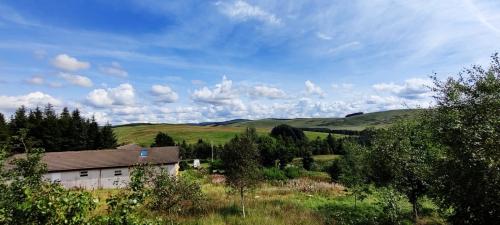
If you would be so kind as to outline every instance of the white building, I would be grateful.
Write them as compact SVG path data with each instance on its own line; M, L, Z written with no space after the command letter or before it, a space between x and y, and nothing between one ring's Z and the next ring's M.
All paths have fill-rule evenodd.
M99 150L71 151L63 152L48 152L43 155L42 162L46 164L48 172L43 176L47 179L53 182L58 182L68 188L82 188L87 189L110 188L117 188L126 186L130 180L129 174L137 164L146 164L166 169L171 175L176 176L179 168L179 150L178 146L166 147L142 148L137 146L121 149Z

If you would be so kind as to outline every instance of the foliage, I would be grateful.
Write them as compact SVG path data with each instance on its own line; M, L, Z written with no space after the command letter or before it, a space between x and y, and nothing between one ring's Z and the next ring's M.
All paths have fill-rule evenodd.
M475 66L460 73L458 78L449 78L445 81L439 81L435 76L434 89L437 106L427 117L436 141L445 146L443 154L436 170L436 198L444 208L453 207L452 222L458 224L492 224L500 221L500 162L500 61L497 53L492 58L490 67L486 70L479 66Z
M381 189L381 196L377 204L381 207L382 211L381 218L384 224L402 224L404 217L402 207L400 203L404 198L404 196L392 188L390 187Z
M279 169L275 167L270 167L272 168L262 168L262 175L265 180L272 181L283 181L288 179L288 177L286 176L284 171Z
M210 161L209 164L209 172L212 173L215 171L218 172L224 171L224 165L223 161L218 159L219 160Z
M150 195L150 200L148 203L148 208L158 211L166 212L170 213L183 211L192 209L203 206L202 201L205 197L201 191L201 186L195 182L182 176L176 177L171 176L166 170L162 170L152 178L152 185Z
M276 140L268 136L260 136L257 141L259 154L260 156L260 162L262 166L267 167L271 167L276 166L276 160L278 159L277 146Z
M371 146L370 161L372 178L376 184L383 185L392 184L395 189L404 194L412 204L415 218L418 218L418 200L428 192L430 185L433 170L433 166L437 157L439 147L431 140L432 135L428 128L418 121L414 121L408 120L397 123L386 130L380 130L375 134Z
M284 170L286 177L290 178L288 179L293 179L297 178L301 175L300 170L300 169L294 166L289 166L284 169Z
M284 140L289 140L297 145L301 145L307 143L307 138L302 130L285 124L282 124L275 127L271 130L270 136L276 138L280 138Z
M49 152L54 151L83 150L86 149L98 149L113 148L117 146L117 142L110 124L100 128L94 117L87 119L82 117L78 109L76 109L70 113L67 108L63 108L61 114L57 115L52 105L48 104L43 110L38 107L29 110L23 106L17 109L8 124L2 121L4 115L0 116L0 142L6 143L6 137L16 135L23 129L27 129L27 135L32 141L33 147L42 148ZM10 148L15 152L23 152L24 150L19 142L12 141ZM9 127L6 130L5 126Z
M247 131L241 135L235 137L225 145L222 154L222 160L224 164L226 179L226 183L240 193L243 217L245 217L244 194L247 190L257 185L259 176L258 162L259 154L253 136L254 130L247 128Z
M172 137L171 137L166 133L162 132L158 132L154 140L154 143L150 146L153 147L159 147L170 146L174 146L175 144L175 143Z
M83 224L88 222L88 213L95 208L95 203L89 193L72 191L65 189L57 183L49 183L43 180L42 177L46 170L45 165L41 163L43 149L32 149L30 144L26 139L27 130L22 129L19 138L19 142L23 143L26 153L24 157L19 157L10 161L13 167L7 171L0 170L0 224ZM0 155L0 161L3 165L5 154L5 146Z
M306 151L303 156L302 158L302 162L303 168L307 170L311 170L312 167L314 163L314 159L310 151Z

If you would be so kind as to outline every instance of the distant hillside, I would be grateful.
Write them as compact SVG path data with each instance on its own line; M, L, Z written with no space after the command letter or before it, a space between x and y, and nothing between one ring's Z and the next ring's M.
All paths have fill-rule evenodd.
M403 110L394 110L370 113L352 116L345 118L309 118L285 119L266 119L242 122L229 124L228 126L239 127L253 126L259 128L267 128L276 126L280 124L287 124L295 127L308 128L326 128L340 130L362 130L368 127L383 127L393 123L400 119L415 117L421 110L417 109L405 109Z
M301 128L326 128L338 130L362 130L368 127L383 127L394 122L399 119L413 117L421 110L392 110L382 112L368 113L361 115L352 116L347 118L313 118L281 119L277 118L257 120L234 120L223 122L215 122L191 124L148 124L146 123L115 126L114 129L118 139L118 143L136 143L141 145L148 146L153 142L154 137L159 131L166 132L170 135L178 142L184 140L188 142L193 143L201 138L206 141L211 141L215 144L222 144L243 131L245 127L252 126L257 128L258 133L263 134L268 134L273 127L282 124L287 124ZM326 133L307 131L306 134L311 140L318 136L325 137Z

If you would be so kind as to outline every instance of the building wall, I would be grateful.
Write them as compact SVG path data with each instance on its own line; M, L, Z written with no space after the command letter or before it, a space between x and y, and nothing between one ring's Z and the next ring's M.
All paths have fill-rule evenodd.
M127 186L130 180L130 173L133 168L121 167L123 168L113 168L99 169L75 171L51 172L44 175L45 179L54 182L60 182L64 187L69 188L97 189L100 188L122 188ZM173 176L177 176L179 167L178 163L176 164L171 164L159 166L157 168L165 169Z

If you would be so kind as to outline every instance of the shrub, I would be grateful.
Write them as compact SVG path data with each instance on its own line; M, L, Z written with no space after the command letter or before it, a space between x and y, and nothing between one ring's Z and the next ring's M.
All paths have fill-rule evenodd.
M176 178L170 175L167 170L163 170L152 179L152 185L150 195L150 200L148 203L148 208L170 213L176 211L195 209L203 204L200 202L205 198L201 190L201 186L197 183L190 180L182 176Z
M263 168L262 171L263 178L266 180L273 181L283 181L289 178L286 176L284 171L274 167L271 168Z
M209 163L209 173L213 173L217 172L219 173L224 170L224 166L222 160L214 160Z
M179 166L179 170L182 171L189 169L190 167L189 163L185 160L181 160L183 161L180 161Z
M284 169L285 174L288 178L293 179L298 178L300 175L300 169L296 167L292 166L289 166Z

